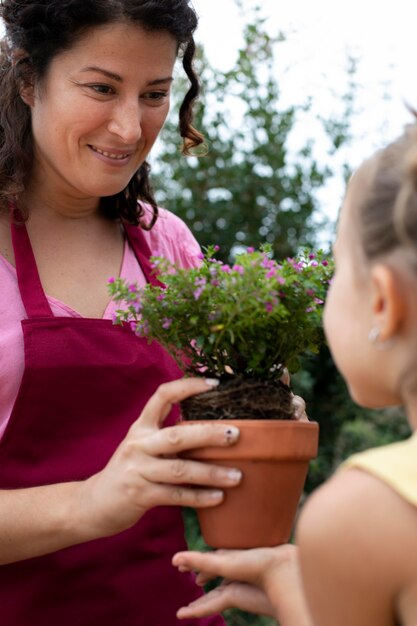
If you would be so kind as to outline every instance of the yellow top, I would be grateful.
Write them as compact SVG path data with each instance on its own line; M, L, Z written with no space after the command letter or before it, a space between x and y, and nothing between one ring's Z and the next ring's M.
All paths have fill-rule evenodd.
M387 484L408 502L417 506L417 431L411 437L404 441L372 449L352 455L341 465L340 470L354 468L363 470L375 476Z

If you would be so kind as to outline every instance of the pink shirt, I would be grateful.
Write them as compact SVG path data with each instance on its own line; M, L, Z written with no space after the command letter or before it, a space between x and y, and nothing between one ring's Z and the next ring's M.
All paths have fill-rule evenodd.
M18 287L15 268L0 254L0 439L6 427L17 396L24 369L24 352L23 339L20 321L27 317L21 299ZM181 219L164 209L159 209L159 218L151 231L143 231L153 255L162 256L183 267L196 267L199 263L200 247L190 231ZM140 285L145 284L145 277L126 238L120 276L131 282L136 282ZM47 296L48 301L55 316L81 317L79 313L57 299ZM104 319L111 319L117 307L120 307L110 300L103 316Z

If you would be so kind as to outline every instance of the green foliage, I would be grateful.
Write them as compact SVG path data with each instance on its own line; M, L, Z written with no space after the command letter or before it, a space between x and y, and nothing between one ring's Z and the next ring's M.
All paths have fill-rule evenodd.
M384 445L407 438L412 433L403 411L398 408L389 408L381 410L373 410L372 419L366 413L359 415L353 420L344 422L339 431L334 448L334 462L336 466L352 454L369 448Z
M134 322L139 335L158 342L170 352L185 373L197 375L204 371L206 375L223 379L234 376L266 380L280 377L285 367L292 371L297 369L299 356L307 352L317 352L323 337L321 329L321 312L332 271L332 264L319 251L316 256L306 251L297 258L289 258L279 263L270 258L269 247L259 251L252 249L237 255L235 264L231 266L214 258L215 247L209 247L198 268L180 268L163 258L153 258L153 264L159 279L167 288L149 284L140 288L119 278L108 285L114 300L122 305L115 315L118 322Z
M300 246L312 247L314 236L313 213L317 217L318 207L314 192L322 186L331 173L327 166L320 166L313 158L313 142L309 138L295 155L290 155L287 145L289 137L298 119L311 105L307 102L285 108L280 105L281 89L277 79L274 56L283 38L282 33L274 38L267 34L262 18L256 12L252 22L245 27L244 44L232 69L224 73L216 72L209 64L201 51L196 67L202 79L203 91L194 126L204 131L207 141L208 153L202 157L181 158L176 149L174 153L172 147L178 144L177 123L168 122L162 132L160 148L154 168L158 202L185 219L202 245L207 246L214 242L220 245L224 259L230 258L236 248L250 246L259 247L264 240L271 244L277 259L295 254ZM344 127L342 122L327 120L328 132L340 146L343 142ZM179 79L175 90L183 94L185 86Z

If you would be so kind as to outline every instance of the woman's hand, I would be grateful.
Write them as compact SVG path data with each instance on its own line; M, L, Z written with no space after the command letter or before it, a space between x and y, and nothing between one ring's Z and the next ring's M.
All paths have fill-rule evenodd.
M306 411L306 404L303 398L299 396L292 394L292 403L294 412L293 415L293 420L304 421L309 421ZM280 379L283 384L290 386L290 375L287 368L285 368L282 375Z
M189 425L185 424L164 428L160 427L174 404L191 395L204 392L214 385L215 381L196 378L178 380L160 386L145 407L139 419L133 424L128 433L104 469L81 484L80 514L94 537L111 535L132 526L150 508L161 505L200 507L216 506L223 498L222 488L238 485L241 477L239 471L184 459L177 456L182 451L209 445L228 446L237 441L239 434L238 429L219 422Z
M262 548L247 550L221 550L206 553L192 552L177 553L173 559L173 563L181 571L198 571L197 580L198 584L203 585L213 578L221 576L225 580L219 587L193 602L189 606L178 609L177 618L197 618L220 612L233 607L250 612L272 616L278 620L282 626L312 626L302 589L298 560L298 549L292 545L283 545L275 548Z

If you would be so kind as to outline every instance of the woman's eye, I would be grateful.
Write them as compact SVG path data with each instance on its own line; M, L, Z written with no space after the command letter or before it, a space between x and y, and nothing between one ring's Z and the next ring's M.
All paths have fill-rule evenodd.
M161 92L157 91L159 92L150 92L145 95L145 98L149 100L156 101L161 101L167 98L168 96L168 92L164 91L165 92Z
M108 85L100 84L93 84L95 85L90 85L90 88L94 90L94 92L95 92L101 95L111 95L114 93L114 89Z

